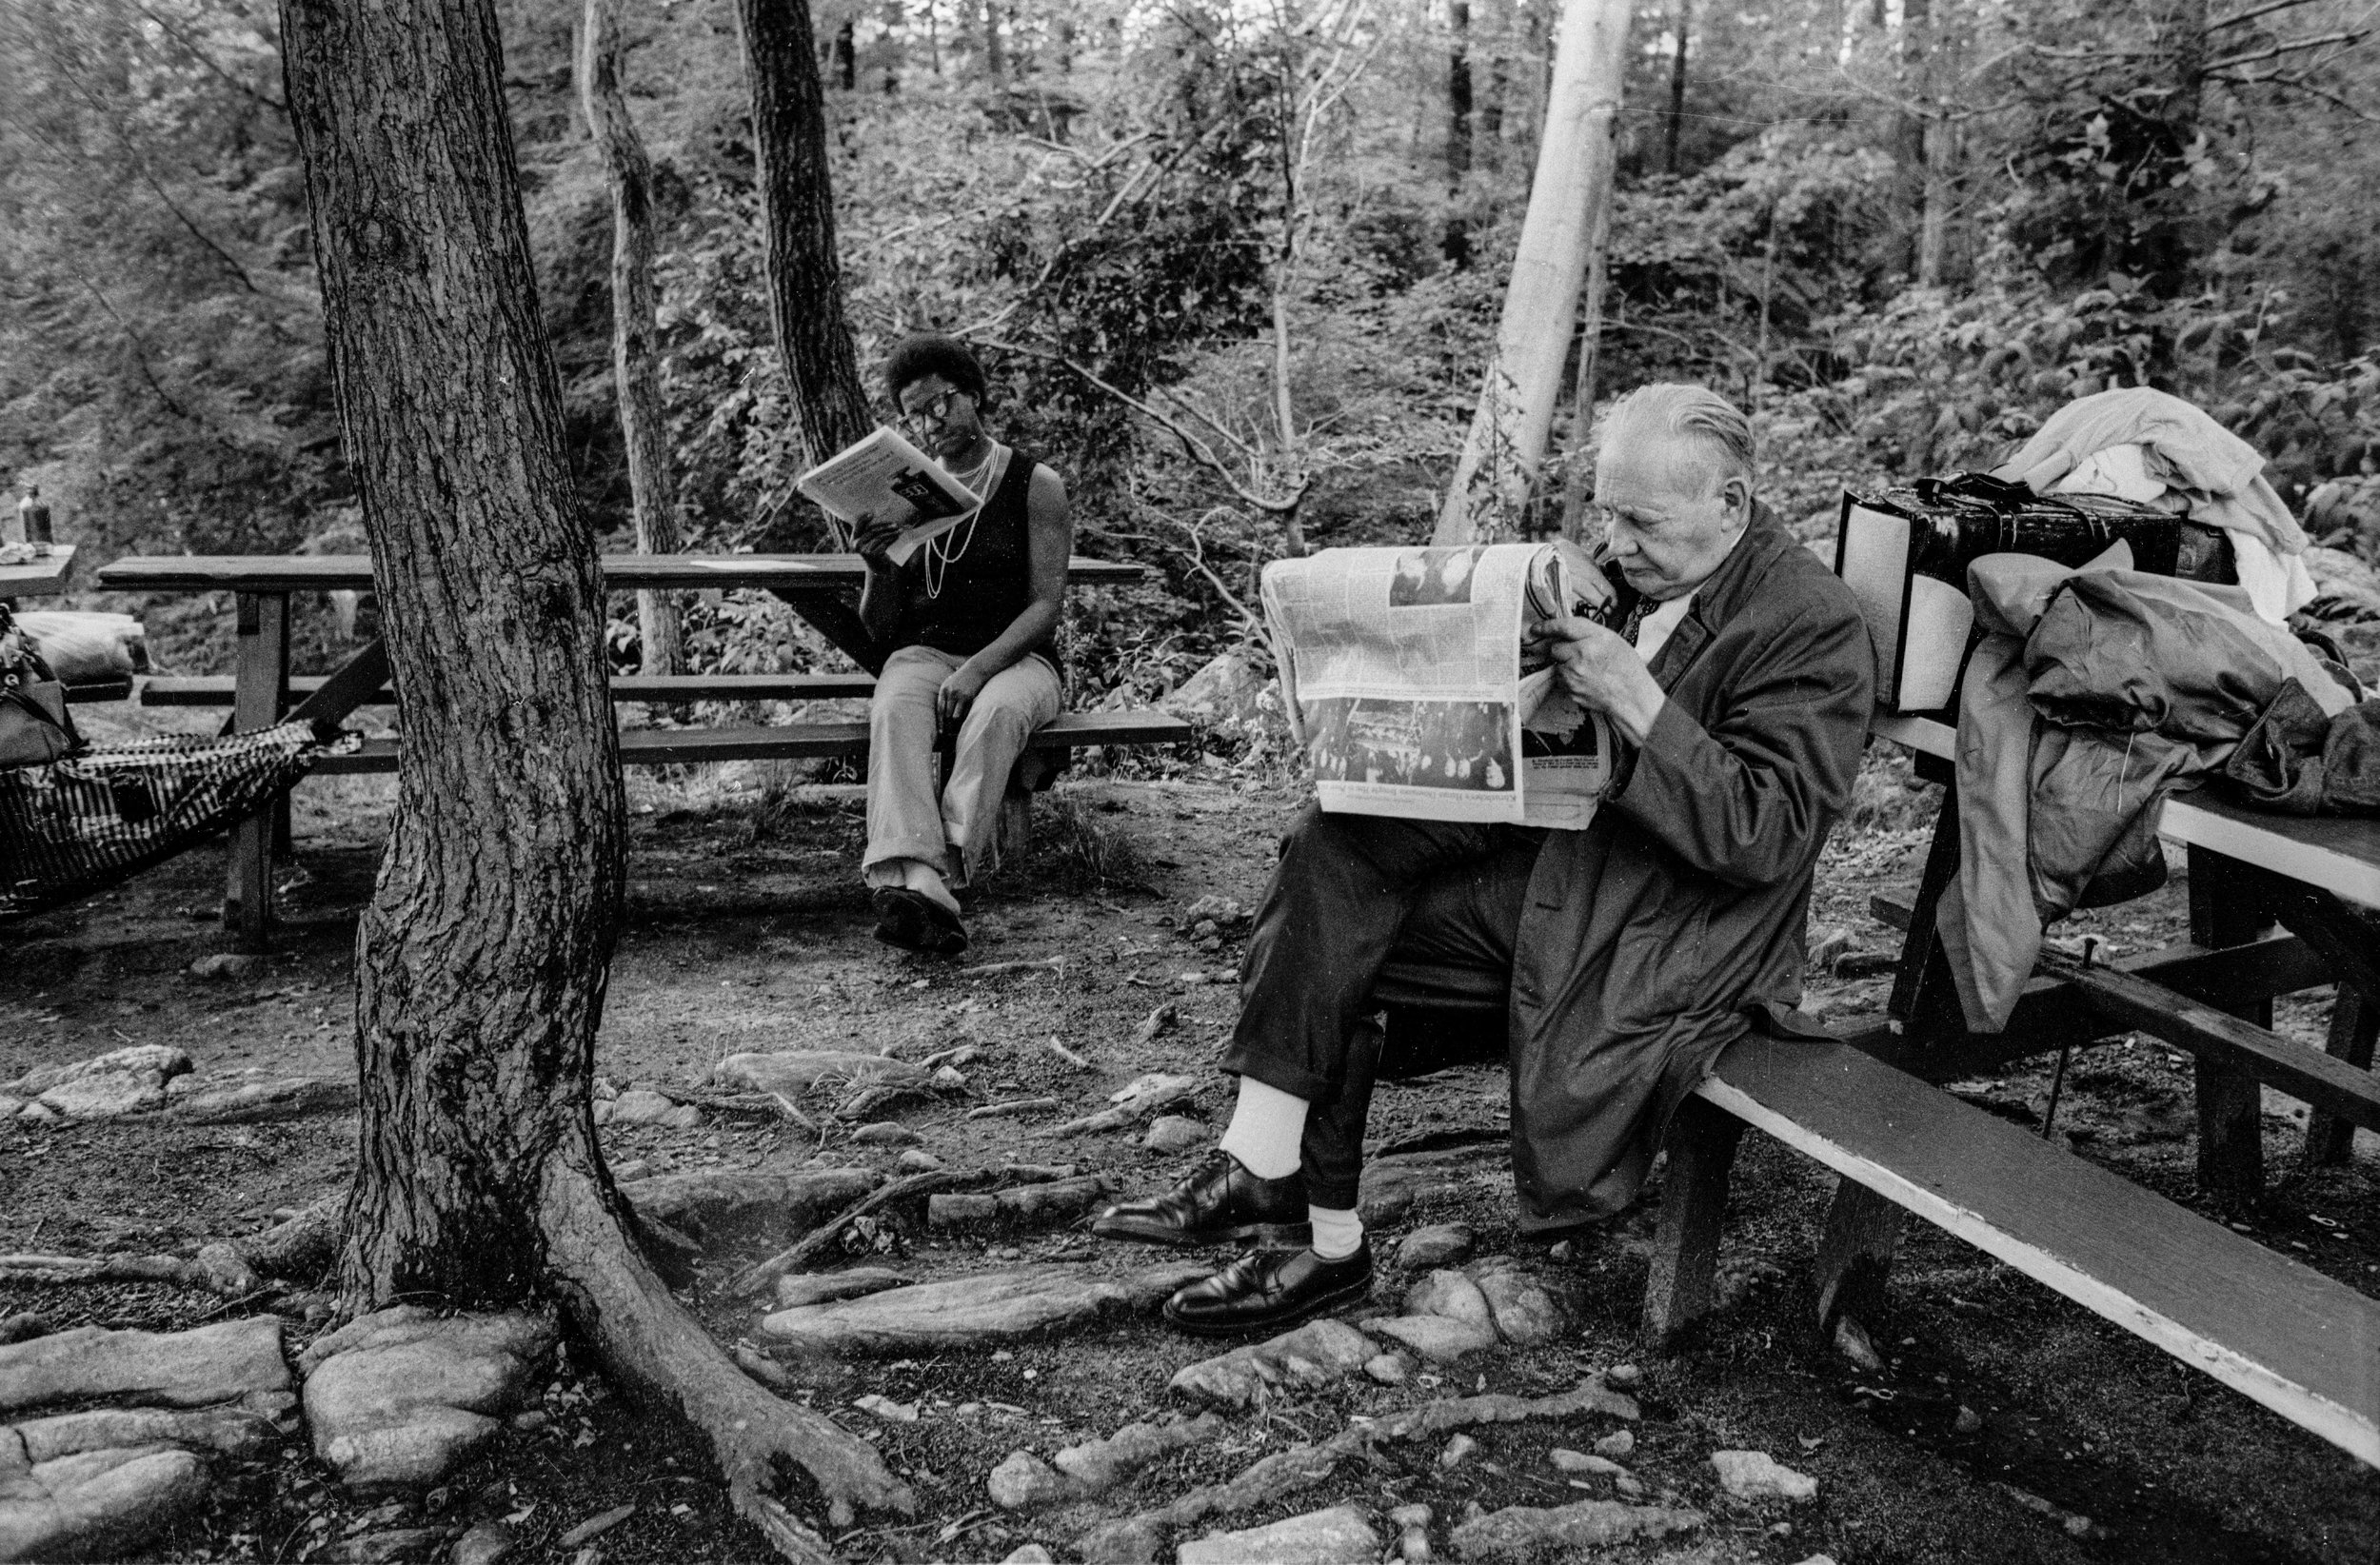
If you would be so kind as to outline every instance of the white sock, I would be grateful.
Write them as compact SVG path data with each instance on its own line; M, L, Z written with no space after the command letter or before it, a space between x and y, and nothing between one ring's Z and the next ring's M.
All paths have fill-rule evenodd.
M1245 1075L1240 1078L1239 1092L1232 1119L1219 1146L1260 1179L1282 1179L1299 1169L1303 1127L1308 1108L1307 1101Z
M1320 1258L1327 1260L1343 1259L1353 1256L1362 1244L1364 1230L1359 1212L1352 1209L1331 1209L1309 1204L1309 1218L1312 1228L1312 1248Z
M922 861L912 859L902 861L903 884L909 889L919 892L954 914L960 911L956 897L941 871Z

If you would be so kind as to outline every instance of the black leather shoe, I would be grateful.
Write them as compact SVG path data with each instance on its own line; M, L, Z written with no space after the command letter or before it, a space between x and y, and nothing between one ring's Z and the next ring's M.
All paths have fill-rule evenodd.
M1374 1268L1368 1236L1353 1256L1338 1260L1323 1260L1310 1247L1291 1253L1252 1252L1215 1276L1176 1292L1163 1307L1164 1317L1179 1329L1200 1336L1231 1336L1277 1332L1334 1307L1363 1300L1369 1293Z
M1093 1221L1092 1232L1100 1237L1183 1246L1248 1241L1275 1247L1304 1245L1312 1238L1303 1182L1297 1173L1276 1179L1259 1179L1228 1154L1219 1152L1194 1173L1164 1195L1108 1206Z
M873 934L882 942L930 955L956 955L967 949L968 938L959 917L922 894L905 887L878 887L870 900L879 919Z

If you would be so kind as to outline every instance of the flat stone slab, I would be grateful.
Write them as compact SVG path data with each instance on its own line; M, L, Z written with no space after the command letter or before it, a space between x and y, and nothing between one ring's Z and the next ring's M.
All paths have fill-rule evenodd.
M496 1433L556 1339L553 1322L528 1315L438 1315L416 1306L401 1306L369 1315L318 1340L301 1356L305 1407L316 1452L350 1488L365 1493L429 1485Z
M882 1184L882 1176L867 1168L694 1172L652 1176L619 1185L621 1193L642 1216L706 1241L727 1234L783 1243L814 1228Z
M1259 1343L1246 1345L1183 1367L1170 1380L1168 1390L1218 1407L1247 1408L1263 1398L1270 1387L1285 1382L1305 1386L1328 1385L1363 1367L1380 1350L1363 1332L1342 1321L1322 1317Z
M41 1066L11 1080L0 1081L0 1094L23 1099L35 1099L53 1088L76 1079L100 1074L126 1074L153 1077L158 1083L191 1071L193 1062L185 1051L167 1044L134 1045L80 1060Z
M1117 1277L1101 1276L1078 1265L1041 1264L911 1286L863 1298L782 1310L764 1317L758 1329L774 1342L804 1354L862 1356L952 1348L1013 1339L1081 1324L1108 1313L1146 1310L1212 1269L1197 1264L1160 1265Z
M282 1322L278 1317L265 1316L222 1322L182 1333L151 1333L80 1326L0 1348L0 1413L38 1407L60 1401L104 1399L144 1405L188 1408L239 1401L253 1395L285 1399L295 1384L282 1348Z
M1422 1315L1376 1319L1366 1323L1371 1332L1391 1337L1431 1362L1448 1362L1497 1344L1497 1338L1492 1327L1438 1316Z
M191 1409L142 1408L101 1408L24 1420L12 1426L0 1425L0 1443L5 1443L11 1429L30 1461L37 1464L86 1452L169 1445L210 1451L244 1459L261 1455L272 1443L277 1431L274 1417L266 1412L237 1405ZM294 1408L294 1396L285 1398Z
M1374 1565L1384 1547L1363 1509L1350 1504L1291 1517L1263 1527L1220 1534L1181 1544L1177 1551L1177 1565Z
M228 1075L187 1075L166 1082L167 1106L179 1118L195 1123L230 1123L262 1121L354 1111L360 1098L355 1079L277 1075L253 1071Z
M914 1063L883 1056L848 1051L792 1051L773 1053L739 1053L723 1058L713 1068L713 1081L723 1086L800 1097L823 1080L838 1084L922 1085L930 1080L928 1073Z
M1455 1528L1450 1541L1458 1558L1492 1565L1518 1565L1543 1557L1576 1557L1578 1551L1605 1548L1640 1538L1654 1538L1700 1528L1707 1518L1693 1510L1632 1505L1615 1501L1589 1500L1556 1508L1510 1507L1463 1523Z
M151 1447L89 1451L41 1462L30 1462L12 1431L0 1431L0 1561L70 1561L121 1559L204 1504L209 1483L204 1459L188 1451Z

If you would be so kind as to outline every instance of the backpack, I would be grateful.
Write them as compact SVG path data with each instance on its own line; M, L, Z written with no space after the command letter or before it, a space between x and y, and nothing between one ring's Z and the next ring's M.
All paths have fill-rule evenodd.
M81 743L67 708L64 684L55 679L31 638L17 627L11 606L0 602L0 771L51 763L80 750Z

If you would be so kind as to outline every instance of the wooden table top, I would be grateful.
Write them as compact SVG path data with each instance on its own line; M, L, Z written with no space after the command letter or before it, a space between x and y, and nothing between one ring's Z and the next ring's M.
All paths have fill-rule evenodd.
M370 564L367 555L270 556L128 556L99 569L101 586L129 591L237 591L267 593L373 589ZM604 555L605 584L614 589L734 586L789 589L858 586L864 580L864 566L856 554L818 554ZM1144 580L1143 566L1075 557L1070 563L1069 581L1089 584L1115 584Z
M2171 840L2200 846L2321 888L2349 901L2380 909L2380 820L2332 817L2298 817L2249 809L2202 787L2168 796L2157 823L2158 834ZM1955 730L1932 719L1878 713L1871 724L1871 732L1914 750L1950 760L1955 758Z
M30 596L49 596L65 592L71 575L76 552L76 545L58 545L51 555L20 565L0 565L0 599Z

